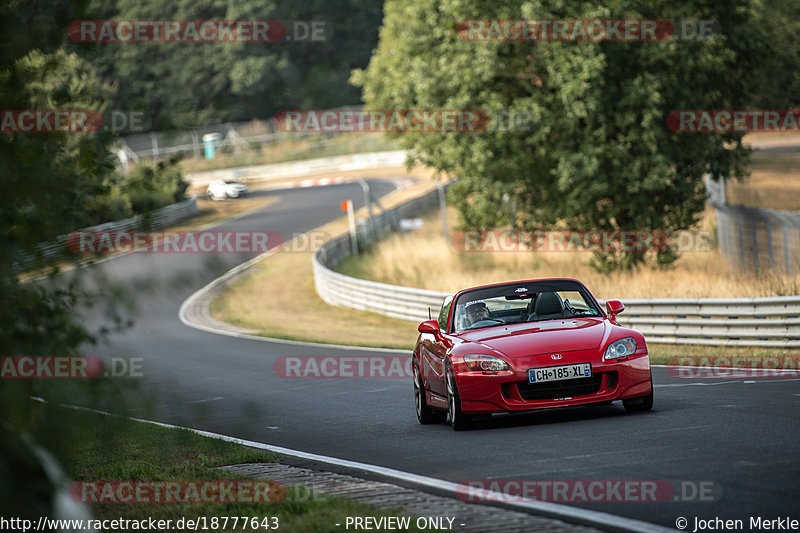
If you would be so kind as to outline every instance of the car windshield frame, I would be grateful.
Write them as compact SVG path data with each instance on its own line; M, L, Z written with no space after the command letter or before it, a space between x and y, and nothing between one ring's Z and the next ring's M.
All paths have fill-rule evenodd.
M565 279L522 281L476 288L461 292L453 300L451 304L448 332L458 334L491 327L513 324L528 323L554 319L559 320L584 317L604 318L605 314L597 301L588 289L578 281ZM533 307L536 298L543 293L556 293L561 307L560 313L539 315L529 312L529 307ZM465 309L474 305L479 308L488 301L494 306L489 305L489 319L477 320L469 325ZM577 293L583 300L579 303L575 299L575 305L567 299L562 299L557 293ZM491 309L499 302L505 302L503 309Z

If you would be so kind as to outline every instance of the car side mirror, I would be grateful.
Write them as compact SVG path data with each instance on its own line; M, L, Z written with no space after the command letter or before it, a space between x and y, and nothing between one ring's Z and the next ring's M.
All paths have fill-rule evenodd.
M429 334L438 335L440 331L439 325L437 320L427 320L418 325L418 331L421 333L425 333Z
M617 300L608 300L606 303L607 312L613 320L618 314L624 311L625 307L621 301Z

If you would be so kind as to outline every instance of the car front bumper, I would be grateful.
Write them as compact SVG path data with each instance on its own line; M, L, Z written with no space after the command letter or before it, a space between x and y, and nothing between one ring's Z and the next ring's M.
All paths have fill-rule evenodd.
M454 367L463 412L470 414L520 411L599 403L643 396L651 392L650 362L646 351L642 350L622 360L603 361L596 351L563 352L561 360L551 360L548 354L508 359L512 364L510 371L492 372L470 372L463 363L456 363ZM592 377L532 384L528 383L528 369L569 365L589 362L592 366Z

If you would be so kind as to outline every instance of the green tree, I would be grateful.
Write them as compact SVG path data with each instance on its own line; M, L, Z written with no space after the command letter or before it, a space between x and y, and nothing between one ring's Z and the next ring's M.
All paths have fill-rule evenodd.
M141 163L135 167L125 176L122 190L130 200L132 210L137 213L144 213L184 199L188 183L183 180L182 172L176 167L177 159L162 161L152 165L145 163Z
M88 305L95 299L81 288L80 277L55 283L23 283L18 279L17 264L25 256L36 255L36 245L92 221L91 207L98 196L105 193L114 169L109 149L113 137L107 132L0 132L0 182L6 194L0 195L0 302L0 356L72 355L79 346L96 338L75 316L79 304ZM0 52L0 110L85 110L103 112L114 90L102 81L92 67L77 55L59 49L66 38L64 28L77 13L68 2L51 7L48 2L9 2L0 6L0 17L4 30ZM31 397L48 385L24 380L0 380L0 419L19 429L32 423L27 407ZM32 28L29 34L22 29Z
M760 84L757 93L755 107L763 109L796 109L800 103L800 69L798 65L800 58L800 4L778 0L764 0L757 3L756 23L764 28L773 37L767 42L768 52L761 57L758 70L752 74L752 78Z
M703 175L708 172L742 178L749 151L741 143L741 134L693 134L672 132L665 121L671 110L744 108L751 102L757 84L751 77L766 50L766 30L756 22L753 4L747 0L732 0L723 6L701 1L658 3L624 0L606 3L547 0L483 2L477 1L387 0L378 48L365 71L354 71L353 82L363 86L365 107L379 109L446 109L485 110L496 122L482 133L404 132L404 144L415 152L414 159L461 177L452 194L464 226L479 229L506 227L518 229L642 229L670 231L684 229L696 222L704 206ZM491 19L640 18L715 20L723 31L711 39L649 42L493 42L462 40L457 30L460 20ZM647 260L644 253L595 253L594 264L599 269L626 269ZM666 265L676 258L672 249L660 249L653 260ZM497 118L504 115L517 118L513 127L497 127Z
M117 85L118 92L113 104L114 108L129 111L142 111L154 130L181 129L216 122L270 118L280 109L341 107L360 103L360 91L348 83L350 69L366 66L376 42L381 13L380 3L373 0L317 0L299 3L289 0L250 0L234 3L217 0L166 3L161 0L94 0L89 5L87 19L143 20L281 20L292 26L293 21L320 21L326 23L323 41L288 41L272 43L194 43L180 42L158 43L70 43L71 47L95 64L103 77Z

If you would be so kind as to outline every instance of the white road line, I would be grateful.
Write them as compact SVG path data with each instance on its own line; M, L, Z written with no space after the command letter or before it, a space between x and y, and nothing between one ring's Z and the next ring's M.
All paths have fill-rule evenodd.
M195 292L181 304L178 315L181 322L186 326L212 333L234 337L259 341L297 346L331 348L370 352L411 354L411 350L363 347L356 346L296 341L266 337L231 331L216 328L189 320L187 314L188 310L196 301L204 296L214 288L246 270L252 265L276 252L281 247L276 247L249 260L231 269L221 276Z
M84 407L60 404L63 407L105 415L118 417L170 429L183 429L205 437L212 438L270 452L352 469L369 472L416 485L445 492L451 497L456 497L459 484L447 481L380 466L301 451L201 430L138 418L133 418ZM520 501L509 502L499 499L497 503L502 503L504 508L510 508L525 511L532 511L541 516L556 518L572 523L579 523L635 533L674 533L674 529L638 520L625 518L607 513L583 509L560 504L524 499ZM46 403L40 396L31 398ZM490 496L487 501L492 501Z
M191 401L190 403L202 403L221 400L225 398L221 396L217 396L219 397L213 397L196 400Z
M770 378L766 378L755 380L744 380L736 379L718 378L721 380L712 383L704 382L675 383L667 384L654 384L654 388L671 388L691 386L711 386L740 383L749 384L757 384L778 383L800 381L800 378L776 379Z

